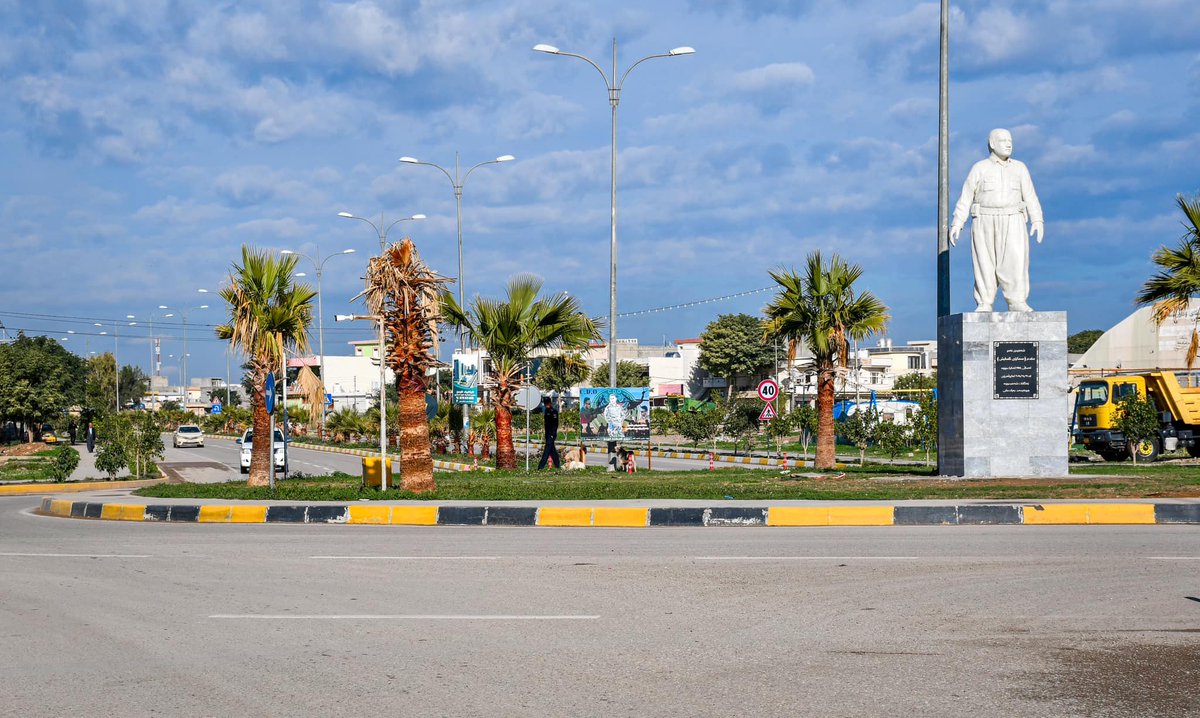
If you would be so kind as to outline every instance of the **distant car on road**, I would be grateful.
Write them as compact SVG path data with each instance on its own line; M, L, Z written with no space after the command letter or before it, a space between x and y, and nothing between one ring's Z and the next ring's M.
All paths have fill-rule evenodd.
M46 423L42 425L40 432L42 437L42 441L47 444L58 444L60 440L55 430L51 424Z
M178 448L191 446L196 447L203 447L205 437L200 427L196 425L180 425L173 434L173 447Z
M253 429L247 429L237 441L241 446L240 469L243 474L248 473L250 468L252 452ZM284 449L285 441L281 429L275 429L273 450L275 467L277 471L286 471Z

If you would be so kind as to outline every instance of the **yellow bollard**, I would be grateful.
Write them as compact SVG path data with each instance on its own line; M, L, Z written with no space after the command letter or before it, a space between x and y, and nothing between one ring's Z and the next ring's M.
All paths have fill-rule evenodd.
M362 474L364 485L379 488L381 484L380 468L381 459L377 456L362 458ZM386 462L386 469L388 477L388 487L392 489L395 485L393 481L393 461L389 458Z

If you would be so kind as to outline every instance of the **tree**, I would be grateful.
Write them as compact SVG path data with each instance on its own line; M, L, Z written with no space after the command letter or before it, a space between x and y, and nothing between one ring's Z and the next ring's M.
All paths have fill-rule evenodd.
M586 362L578 353L566 353L543 358L531 382L544 393L553 392L564 393L574 386L583 382L588 376L588 368Z
M716 410L702 411L680 411L675 420L675 426L678 433L695 445L713 441L720 431L723 417L721 412Z
M35 428L43 422L59 417L73 404L81 403L85 363L48 336L28 337L20 332L16 340L7 344L0 344L0 422L11 421Z
M108 473L111 480L122 468L127 468L133 478L141 478L147 474L153 460L164 456L164 448L155 414L138 411L108 415L97 422L97 436L101 447L96 458L96 467Z
M242 403L240 393L229 387L210 391L209 398L211 402L220 402L224 410L233 407L240 407Z
M85 402L87 407L101 414L116 412L116 365L113 354L107 352L87 359L87 372Z
M1178 194L1176 201L1184 215L1184 233L1175 249L1161 247L1152 255L1152 261L1162 269L1145 283L1135 299L1136 304L1153 306L1153 320L1160 324L1177 312L1186 312L1192 297L1200 295L1200 195L1190 199ZM1197 330L1198 315L1194 323L1185 362L1189 373L1200 350L1200 334Z
M1067 349L1069 354L1084 354L1105 332L1099 329L1090 329L1078 332L1069 336L1067 342Z
M816 435L818 427L818 419L816 410L810 405L806 404L797 407L792 413L793 417L791 421L794 428L799 431L803 454L807 456L810 440Z
M921 374L917 372L912 372L897 377L892 388L896 390L931 390L937 388L937 378L936 374L929 376Z
M1131 391L1120 399L1115 416L1115 426L1125 437L1128 449L1135 465L1139 454L1149 457L1157 456L1157 440L1159 433L1159 415L1154 400Z
M860 466L865 466L865 452L869 445L876 440L879 423L878 415L875 409L870 407L865 408L860 405L856 411L845 416L837 425L837 431L846 441L857 448L860 453Z
M131 405L136 406L141 403L150 387L150 380L140 368L132 365L122 365L119 375L120 398L123 405Z
M636 362L625 360L619 360L617 364L617 377L618 387L646 387L649 382L649 371L648 366ZM609 363L605 361L598 365L591 373L590 382L593 386L602 387L608 386L609 378Z
M909 448L908 441L908 433L903 426L890 421L879 421L876 430L876 440L880 448L893 460L901 453Z
M427 372L439 365L437 354L441 316L439 294L450 280L434 272L422 261L412 240L406 237L369 261L363 296L371 312L382 316L386 337L384 357L395 377L398 406L394 426L399 428L399 441L401 485L404 490L416 492L435 490L429 428L426 413Z
M543 280L532 275L522 274L509 279L504 301L477 297L469 309L460 306L450 292L443 291L441 301L447 322L463 331L468 339L488 352L491 363L491 401L496 413L497 468L516 468L516 459L512 431L512 408L515 404L515 393L521 382L521 376L530 355L535 349L547 348L584 349L590 341L600 338L598 324L581 312L577 298L563 293L547 298L538 298Z
M936 447L938 439L938 404L936 395L931 391L919 394L917 399L919 411L912 416L910 429L914 442L920 445L924 449L926 461L930 461L930 451Z
M707 325L701 336L699 366L715 376L725 378L727 382L726 399L730 398L737 378L741 376L753 375L772 365L774 358L773 348L764 340L763 322L759 319L745 313L721 315Z
M808 255L803 273L779 270L771 272L771 276L780 286L780 291L766 308L766 336L787 340L789 357L794 355L796 346L802 342L812 353L817 372L817 399L818 433L815 468L833 468L836 462L833 411L836 372L846 368L851 340L861 340L882 332L889 318L887 307L869 292L856 293L853 284L862 276L862 269L833 254L827 264L817 250Z
M734 454L737 455L739 443L745 442L747 454L752 451L754 438L757 436L759 427L757 418L761 410L759 402L748 400L735 400L718 407L723 411L722 433L734 440Z
M233 264L228 283L219 293L229 308L229 322L216 326L215 333L219 339L226 340L249 357L250 400L255 436L270 436L269 417L265 404L265 385L267 375L282 366L285 349L303 353L308 347L307 330L311 321L315 291L306 284L297 285L294 280L297 258L293 255L278 257L270 253L243 246L241 264ZM274 445L272 441L254 441L247 486L268 485Z

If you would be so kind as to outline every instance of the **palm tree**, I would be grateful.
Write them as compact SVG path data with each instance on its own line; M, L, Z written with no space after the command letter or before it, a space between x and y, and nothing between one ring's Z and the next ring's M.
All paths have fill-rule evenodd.
M257 441L253 442L248 485L256 486L268 484L274 442L263 438L269 436L269 417L264 400L266 376L281 366L285 351L302 352L308 349L307 330L312 318L314 290L306 284L297 285L294 280L295 256L277 257L271 253L242 246L242 263L233 265L229 285L219 291L229 308L229 323L216 326L215 333L218 338L229 341L249 357L247 375L251 388L252 424Z
M418 492L435 490L429 430L426 414L426 386L428 370L437 367L438 327L441 320L439 294L450 280L430 270L420 258L411 239L405 238L369 261L365 289L359 296L365 298L370 311L382 315L387 339L383 354L396 379L399 412L398 416L401 486L405 490Z
M1185 217L1184 225L1185 231L1176 249L1161 247L1153 254L1152 261L1162 269L1145 283L1134 301L1140 305L1153 305L1153 319L1158 325L1177 312L1185 312L1188 308L1191 298L1200 294L1200 196L1190 199L1178 194L1176 200ZM1189 374L1200 348L1200 336L1194 323L1186 359L1186 364Z
M862 274L861 267L847 263L836 254L824 263L819 251L813 251L807 258L803 275L794 270L769 272L782 289L766 308L765 336L787 340L789 361L795 356L797 344L802 341L813 354L818 379L817 394L818 433L815 468L832 468L835 464L833 407L835 395L835 378L839 369L844 371L851 342L882 332L889 318L887 307L869 292L855 293L853 284Z
M522 274L509 278L504 301L476 297L469 311L464 311L449 292L442 292L441 301L447 323L463 331L467 339L487 351L491 364L491 403L496 412L497 468L516 468L516 457L513 442L511 409L515 404L515 392L521 385L521 378L530 354L536 349L556 347L583 349L591 340L600 338L598 324L580 311L578 300L564 293L547 298L537 298L543 283L537 276Z

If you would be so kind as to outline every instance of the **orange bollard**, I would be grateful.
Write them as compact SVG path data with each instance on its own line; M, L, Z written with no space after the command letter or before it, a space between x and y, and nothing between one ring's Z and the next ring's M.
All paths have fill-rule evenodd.
M715 463L714 454L710 452L709 466L709 470L715 470Z
M784 452L781 467L782 469L786 470L789 468L788 463L788 457L787 452Z

